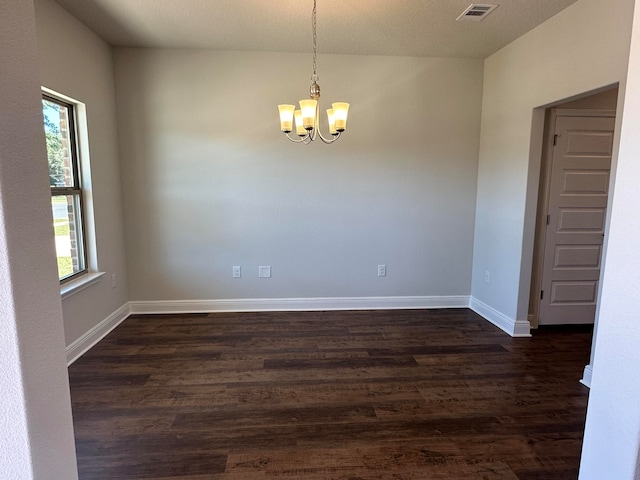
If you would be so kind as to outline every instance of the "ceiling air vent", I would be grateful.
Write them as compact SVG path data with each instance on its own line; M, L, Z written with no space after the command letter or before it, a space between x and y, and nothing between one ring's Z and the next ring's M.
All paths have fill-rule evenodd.
M471 21L478 22L482 20L499 5L491 4L472 4L455 20L460 21Z

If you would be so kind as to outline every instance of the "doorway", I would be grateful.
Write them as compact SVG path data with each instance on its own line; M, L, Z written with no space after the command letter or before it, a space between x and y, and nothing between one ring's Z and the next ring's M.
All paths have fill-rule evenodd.
M533 328L543 325L578 324L593 324L595 318L609 188L617 93L617 88L573 102L563 104L547 110L545 126L545 147L541 166L532 285L529 308L529 317Z

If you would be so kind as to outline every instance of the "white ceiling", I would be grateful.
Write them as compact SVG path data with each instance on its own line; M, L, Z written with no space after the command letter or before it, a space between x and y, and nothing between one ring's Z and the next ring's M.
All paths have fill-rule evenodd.
M570 5L577 0L501 0L476 3L500 3L499 7L481 22L455 22L456 18L470 5L471 0L318 0L317 14L318 32L318 53L458 57L485 58ZM64 7L113 46L180 48L211 48L215 49L302 52L311 52L311 19L312 0L56 0Z

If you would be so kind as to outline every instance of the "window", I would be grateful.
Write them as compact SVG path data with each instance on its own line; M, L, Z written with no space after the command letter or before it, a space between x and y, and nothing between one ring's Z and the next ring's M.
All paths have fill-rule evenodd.
M88 271L83 222L81 171L79 167L77 139L75 130L74 105L45 94L42 101L51 193L51 198L59 277L61 282L66 282Z

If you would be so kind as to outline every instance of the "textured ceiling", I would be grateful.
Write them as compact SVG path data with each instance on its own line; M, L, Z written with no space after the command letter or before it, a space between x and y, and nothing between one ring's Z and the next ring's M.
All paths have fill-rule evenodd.
M485 58L570 5L577 0L503 0L484 3L500 3L499 7L481 22L455 22L456 18L471 4L470 0L318 0L318 52L325 53L375 55L462 57ZM312 0L56 0L65 8L113 46L181 48L211 48L215 49L302 52L311 52L311 19Z

